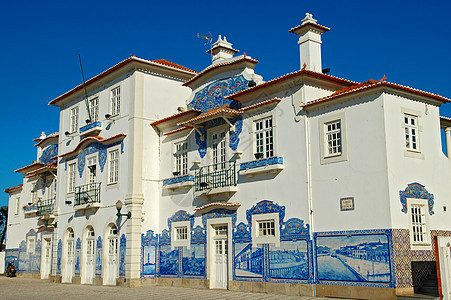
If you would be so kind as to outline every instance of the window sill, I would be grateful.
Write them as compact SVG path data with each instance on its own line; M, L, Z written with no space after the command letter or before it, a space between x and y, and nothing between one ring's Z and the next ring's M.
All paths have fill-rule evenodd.
M96 203L90 203L79 205L74 206L74 210L78 211L81 210L85 210L93 208L100 208L101 204L98 202L94 202Z
M232 194L237 192L238 191L238 187L236 186L224 186L226 187L221 187L210 189L199 191L195 192L194 195L195 197L206 196L221 194Z
M272 158L267 158L253 161L241 164L239 174L244 176L251 177L256 174L263 173L276 173L284 169L283 161L283 157L270 157Z
M424 154L419 151L405 149L404 152L404 156L407 157L420 159L424 159Z
M431 244L411 244L411 250L413 251L428 250L432 250L432 248Z

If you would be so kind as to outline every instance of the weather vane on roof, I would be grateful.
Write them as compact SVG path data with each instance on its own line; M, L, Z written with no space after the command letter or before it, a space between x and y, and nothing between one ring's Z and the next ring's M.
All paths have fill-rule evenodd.
M212 36L211 32L208 32L204 34L197 33L197 38L204 40L204 46L207 45L209 45L211 57L212 55Z

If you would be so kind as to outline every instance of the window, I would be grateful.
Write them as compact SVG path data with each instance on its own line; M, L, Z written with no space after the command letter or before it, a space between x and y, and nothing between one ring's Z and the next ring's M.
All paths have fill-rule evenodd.
M91 158L87 158L88 174L87 179L87 183L90 184L95 183L96 181L96 157L89 157Z
M67 183L68 188L67 192L70 193L74 192L75 190L75 179L76 165L75 163L71 163L68 167L68 185Z
M341 126L341 120L337 120L332 122L324 124L325 128L326 147L326 151L325 156L327 157L332 156L339 155L342 153L342 149Z
M408 199L408 203L410 222L410 236L411 244L414 249L423 250L430 249L430 235L428 223L428 207L427 200L421 199ZM418 247L425 246L427 247L423 249L418 249Z
M70 132L73 133L77 131L78 129L78 107L75 107L70 110Z
M108 183L111 184L116 183L118 182L119 170L119 150L114 150L109 152L109 168Z
M186 175L188 172L188 144L187 142L183 142L175 145L175 171L174 175L176 176L181 175Z
M275 224L274 220L264 220L256 222L258 223L258 236L275 236Z
M258 159L272 157L274 156L274 152L273 129L273 122L272 117L266 117L268 118L261 119L254 122L255 126L255 142L256 150L255 148L256 158Z
M253 247L259 244L263 244L274 243L278 248L280 245L279 213L268 213L266 214L260 214L252 215L252 241Z
M346 134L345 117L345 113L339 113L333 115L324 117L319 120L319 124L320 136L319 140L321 153L320 158L320 163L323 164L338 162L347 160Z
M190 233L191 229L190 225L191 226L189 221L181 221L177 222L173 222L171 225L171 237L172 235L171 244L171 248L173 249L176 247L185 247L190 248L190 241L191 235Z
M89 108L91 120L91 122L96 122L99 120L98 115L99 115L98 106L98 98L94 98L94 99L89 100Z
M187 227L185 226L183 227L176 227L176 240L180 241L183 240L187 240Z
M111 114L112 116L119 115L120 111L120 87L117 87L111 90Z
M19 197L15 199L15 215L17 216L19 215L20 205L20 199Z
M418 124L418 117L413 115L405 114L404 115L404 125L405 137L406 149L408 150L415 151L419 151Z
M37 183L33 183L31 189L31 203L36 204L37 200Z
M35 252L35 237L28 237L27 244L27 253L29 253L34 254Z

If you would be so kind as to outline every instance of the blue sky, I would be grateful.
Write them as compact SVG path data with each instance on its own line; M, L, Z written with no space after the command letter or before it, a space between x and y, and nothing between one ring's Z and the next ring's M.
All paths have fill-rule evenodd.
M370 78L379 79L385 75L388 81L451 97L451 86L448 73L451 69L450 48L451 44L449 14L451 1L393 1L389 2L359 1L225 1L220 4L216 1L197 2L191 1L84 1L51 1L8 1L3 3L0 10L0 66L1 100L4 110L0 123L2 142L0 149L0 188L2 189L22 183L22 175L12 171L29 164L36 159L36 151L32 142L43 130L48 134L58 130L59 109L46 103L82 82L77 55L81 54L86 78L91 78L132 54L145 59L166 59L199 71L208 66L210 59L203 42L196 38L197 33L211 32L216 40L218 34L225 35L235 48L261 61L254 70L268 80L299 69L299 52L296 35L289 33L289 29L300 24L307 11L321 24L332 29L323 35L322 53L323 67L331 67L331 75L362 82ZM442 115L451 116L451 104L441 106ZM7 205L8 195L0 191L0 205Z

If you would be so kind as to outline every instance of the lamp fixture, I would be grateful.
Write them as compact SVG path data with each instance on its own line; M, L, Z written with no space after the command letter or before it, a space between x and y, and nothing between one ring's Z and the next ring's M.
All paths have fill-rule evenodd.
M254 80L250 80L248 83L248 87L252 87L256 86L256 82Z
M65 133L63 133L67 136L71 135L70 134L70 132L69 131L65 131Z
M72 201L70 200L65 200L65 204L67 205L71 205L72 203Z
M90 121L92 120L88 119L84 121L87 123L85 124L90 124L92 122Z
M108 119L112 116L109 114L105 114L105 118Z
M128 220L129 219L131 218L131 213L130 211L125 214L123 214L122 215L121 210L123 206L122 202L119 199L116 203L117 214L116 215L118 219L122 216L126 216Z
M55 229L57 226L57 222L53 223L49 223L50 218L50 214L48 213L44 213L44 225L46 228L46 230L49 226L53 226Z
M322 69L322 71L323 74L328 74L329 73L331 69L329 68L326 68Z
M180 175L180 171L174 171L173 174L173 176L177 176Z

